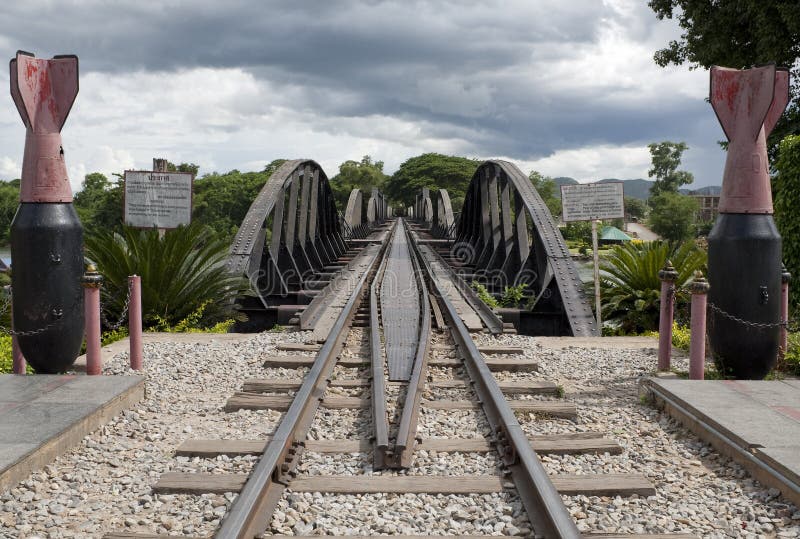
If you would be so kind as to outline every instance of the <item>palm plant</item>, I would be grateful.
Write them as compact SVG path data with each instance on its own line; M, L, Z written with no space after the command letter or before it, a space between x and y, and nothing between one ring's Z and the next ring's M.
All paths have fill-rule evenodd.
M121 234L109 231L103 231L86 236L86 256L95 262L104 278L102 297L105 312L116 318L121 315L128 289L128 275L141 275L143 320L146 326L160 321L173 325L197 312L202 312L204 323L212 323L230 315L233 307L233 299L246 288L246 281L227 272L224 263L230 247L204 225L193 224L168 231L161 237L156 229L141 230L125 226Z
M675 284L676 298L676 309L683 309L688 303L688 294L683 287L692 277L695 270L705 270L707 259L707 253L690 241L678 245L665 242L634 243L630 242L615 246L610 254L606 257L601 265L601 292L603 299L603 318L613 323L619 324L625 332L639 332L657 329L660 305L661 283L657 274L667 260L671 261L678 274Z

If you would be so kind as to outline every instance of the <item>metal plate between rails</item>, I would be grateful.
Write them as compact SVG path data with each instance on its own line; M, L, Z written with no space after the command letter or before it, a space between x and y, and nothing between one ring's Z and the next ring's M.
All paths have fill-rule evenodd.
M389 257L381 285L381 308L387 361L390 381L408 381L411 375L419 337L420 309L419 291L406 236L402 230L398 230L393 239L389 252Z

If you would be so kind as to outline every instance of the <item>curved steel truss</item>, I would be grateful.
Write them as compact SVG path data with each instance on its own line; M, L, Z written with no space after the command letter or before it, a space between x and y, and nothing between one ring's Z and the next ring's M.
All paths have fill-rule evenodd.
M455 231L456 247L451 251L460 253L467 265L472 267L475 279L494 284L502 291L502 286L525 283L532 302L531 311L553 321L561 328L554 328L556 334L571 334L575 336L597 335L597 327L580 279L567 247L547 207L527 177L512 163L499 160L491 160L483 163L475 173L467 191L462 211ZM447 223L446 209L443 219L438 216L431 231L442 237Z
M390 209L387 205L386 198L380 190L373 188L369 198L365 204L363 192L357 188L351 191L343 219L345 225L345 234L347 238L365 238L374 227L384 222L389 214Z
M227 265L230 272L248 277L254 291L265 307L269 305L269 296L282 296L299 291L305 282L344 253L346 246L342 235L332 191L322 168L314 160L300 159L286 162L273 173L250 207L232 245Z

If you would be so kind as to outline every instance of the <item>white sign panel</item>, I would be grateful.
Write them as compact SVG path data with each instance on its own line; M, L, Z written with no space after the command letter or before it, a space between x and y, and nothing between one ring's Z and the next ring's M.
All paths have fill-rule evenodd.
M608 182L604 183L561 185L562 201L562 217L564 222L579 221L586 221L598 219L624 218L623 182Z
M125 223L133 227L169 229L176 228L180 225L187 225L191 222L193 173L175 172L125 171L125 194L124 217Z

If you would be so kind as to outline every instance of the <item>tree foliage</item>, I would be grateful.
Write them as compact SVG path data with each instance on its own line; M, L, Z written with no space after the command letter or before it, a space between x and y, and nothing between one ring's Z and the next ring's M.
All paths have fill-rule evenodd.
M193 220L210 228L228 242L232 241L248 210L254 199L270 177L272 172L241 172L236 169L223 174L215 173L209 174L195 181L194 188L193 213Z
M356 188L361 189L367 199L373 187L383 190L385 185L389 178L383 171L384 162L380 161L373 161L370 155L365 155L360 162L349 160L340 165L338 174L330 179L330 185L336 199L338 209L344 211L351 191Z
M677 143L669 141L664 141L659 143L652 143L648 145L651 156L652 167L648 172L648 176L656 179L650 190L651 196L657 196L663 192L677 193L680 186L693 183L693 175L689 172L677 170L681 163L682 153L689 148L684 142Z
M646 215L647 207L644 201L633 197L624 197L624 201L625 213L628 220L642 220Z
M697 200L692 197L670 192L665 192L650 199L650 203L652 207L649 217L650 228L657 234L663 238L672 241L683 241L692 237L695 230L694 224L699 206Z
M10 227L19 204L19 196L20 180L16 179L8 182L0 181L0 245L8 245L10 238Z
M553 179L548 176L544 176L536 170L530 172L529 179L547 206L554 219L558 220L562 213L562 206L561 199L556 196L558 187Z
M648 242L640 243L628 242L614 246L610 254L605 257L601 263L601 295L603 303L603 318L612 323L619 324L625 332L640 333L644 331L657 329L659 316L661 284L657 274L669 258L678 273L676 284L676 309L683 310L689 302L689 294L682 288L692 277L695 270L705 270L707 263L707 256L704 250L697 247L692 240L681 244L662 242Z
M96 172L85 175L81 190L74 195L74 205L85 230L88 233L101 230L117 232L121 232L123 224L124 180L120 177L114 182L109 181L105 175Z
M795 284L800 276L800 213L797 206L800 199L800 136L788 136L780 144L779 159L776 165L778 173L773 182L773 187L775 191L774 210L774 215L777 227L782 237L783 258L786 266L794 278L794 283L789 287L791 303L795 309L800 305L800 288Z
M787 135L800 133L800 73L800 11L796 0L654 0L650 0L649 5L659 19L676 18L684 31L679 40L673 40L665 48L655 52L654 61L662 67L687 63L692 67L710 68L713 64L739 69L772 62L792 68L792 103L769 137L770 154L774 158L778 144Z
M247 288L242 278L228 274L224 263L228 254L229 244L199 222L167 231L161 239L157 230L142 230L124 226L121 233L105 230L90 231L85 238L87 257L96 263L105 280L101 293L105 307L115 318L120 315L128 289L127 280L129 275L141 275L143 318L145 325L156 323L159 318L173 325L201 309L205 320L209 324L230 316L234 298Z
M407 207L413 205L415 196L422 187L447 189L451 199L454 211L458 212L462 206L466 190L481 161L464 157L450 156L434 153L428 153L407 159L392 176L386 184L386 193L392 202Z

